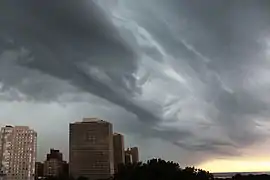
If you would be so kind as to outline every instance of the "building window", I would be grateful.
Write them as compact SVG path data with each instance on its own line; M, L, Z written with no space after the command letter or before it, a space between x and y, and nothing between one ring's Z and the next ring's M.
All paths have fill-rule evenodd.
M96 142L96 137L88 134L87 137L87 141L91 142L93 144L97 143Z

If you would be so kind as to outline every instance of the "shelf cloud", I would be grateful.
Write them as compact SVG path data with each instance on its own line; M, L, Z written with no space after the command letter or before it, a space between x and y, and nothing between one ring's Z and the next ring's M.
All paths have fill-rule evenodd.
M81 102L86 103L104 103L109 106L124 109L114 112L125 125L122 130L150 138L157 138L179 148L179 154L183 151L201 153L212 157L240 155L245 148L266 139L269 133L266 126L262 128L261 123L267 123L269 118L270 102L267 97L270 87L269 72L270 68L269 57L269 16L270 2L266 0L258 1L253 0L239 1L204 0L199 2L190 0L143 0L118 0L113 4L106 1L76 0L48 0L44 1L28 0L1 0L0 5L0 98L2 102L67 103ZM126 113L136 119L137 125L131 120L121 118L126 118Z

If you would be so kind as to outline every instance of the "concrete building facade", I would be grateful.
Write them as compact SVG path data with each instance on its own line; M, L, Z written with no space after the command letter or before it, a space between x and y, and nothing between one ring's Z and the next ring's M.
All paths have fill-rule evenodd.
M125 156L124 141L124 137L123 135L118 133L114 133L113 138L114 154L114 169L116 173L118 169L118 167L120 164L124 164L125 162Z
M0 156L1 168L6 180L34 180L35 170L36 153L37 143L37 133L33 130L26 126L6 126L1 128L0 137Z
M113 128L111 123L95 118L84 118L82 122L76 122L70 124L69 139L69 174L75 178L82 176L88 178L89 180L104 179L109 178L114 172L113 147Z

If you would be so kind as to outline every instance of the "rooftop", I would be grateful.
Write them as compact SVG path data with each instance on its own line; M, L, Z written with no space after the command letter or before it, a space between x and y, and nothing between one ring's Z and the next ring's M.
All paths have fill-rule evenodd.
M75 122L75 124L86 123L94 123L92 122L99 123L110 123L99 118L83 118L82 121Z

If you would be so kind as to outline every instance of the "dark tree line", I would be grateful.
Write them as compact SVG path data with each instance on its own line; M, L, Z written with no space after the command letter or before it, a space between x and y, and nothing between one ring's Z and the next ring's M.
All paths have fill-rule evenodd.
M152 159L145 163L129 164L123 165L119 167L119 172L115 174L116 175L112 178L115 180L147 180L151 179L156 180L180 180L178 179L185 180L210 180L214 179L213 175L206 171L192 167L180 168L179 164L170 161L166 161L159 159Z
M212 174L203 170L194 168L192 167L188 167L184 169L180 168L179 164L170 161L170 162L159 159L153 159L151 160L150 160L145 163L139 163L127 164L119 165L119 169L117 173L112 177L111 176L110 180L179 180L177 179L186 180L210 180L214 179ZM45 180L74 180L71 178L54 178L50 177L52 178L48 178ZM82 177L77 180L87 180L87 178Z
M117 173L112 177L108 180L214 180L214 176L210 173L201 169L197 169L193 167L180 168L180 165L171 161L166 161L159 159L153 159L143 163L139 163L127 164L119 165L119 169ZM221 179L224 180L261 180L270 179L270 175L253 175L243 176L239 174L227 179ZM67 178L61 177L63 178L48 178L45 180L75 180L72 178ZM88 180L87 178L81 177L76 180ZM221 180L220 178L215 180Z

